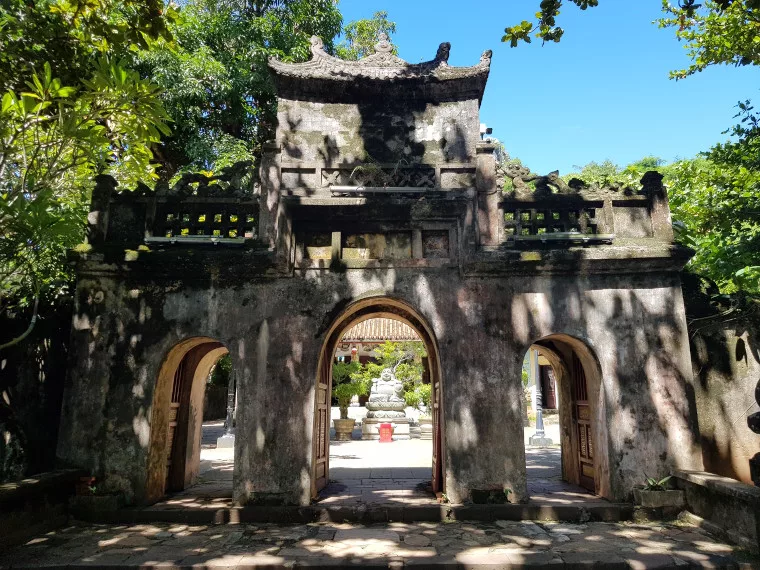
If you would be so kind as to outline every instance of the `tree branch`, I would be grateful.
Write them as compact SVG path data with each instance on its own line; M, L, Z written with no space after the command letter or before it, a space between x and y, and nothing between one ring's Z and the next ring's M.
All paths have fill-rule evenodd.
M3 350L7 348L17 344L24 340L32 331L37 321L38 313L39 295L35 294L33 310L33 314L30 322L28 327L22 334L8 342L4 344L0 345L0 350Z

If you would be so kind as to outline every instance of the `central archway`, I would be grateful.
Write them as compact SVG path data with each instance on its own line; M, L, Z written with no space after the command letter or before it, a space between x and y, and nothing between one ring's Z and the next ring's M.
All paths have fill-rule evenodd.
M443 450L441 368L439 350L433 330L422 315L406 302L386 296L365 298L349 305L332 323L326 333L324 342L319 356L315 386L315 405L313 431L313 443L311 489L311 497L315 499L329 481L330 409L332 386L332 365L337 346L344 331L365 320L376 318L390 318L404 322L415 330L424 343L428 356L428 370L431 386L431 402L433 426L433 447L431 471L431 484L434 492L441 492L444 488Z

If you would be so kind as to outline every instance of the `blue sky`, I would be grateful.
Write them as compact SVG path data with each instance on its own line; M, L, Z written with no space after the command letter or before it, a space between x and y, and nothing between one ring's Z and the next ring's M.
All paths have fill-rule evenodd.
M494 129L493 135L503 142L510 155L519 158L535 172L545 173L559 168L561 175L575 170L574 166L607 159L623 165L652 154L668 161L687 158L728 137L721 133L734 123L735 105L741 99L758 98L759 77L757 68L715 67L681 81L668 79L668 70L685 68L689 63L688 54L671 29L660 29L651 22L660 16L660 0L602 0L598 7L583 12L567 2L558 22L566 31L561 43L542 46L539 41L513 49L500 41L505 27L530 18L538 9L539 0L505 0L467 3L453 0L339 0L345 22L370 17L376 10L386 10L398 29L392 40L399 48L399 56L412 63L432 59L440 42L451 41L450 65L466 66L475 64L484 50L493 49L492 67L481 110L481 120Z

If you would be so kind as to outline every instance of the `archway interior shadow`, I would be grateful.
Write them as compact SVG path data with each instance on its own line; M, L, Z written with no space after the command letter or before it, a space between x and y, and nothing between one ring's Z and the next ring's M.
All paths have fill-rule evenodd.
M401 440L384 443L374 440L331 441L329 428L320 424L325 416L319 416L320 400L316 397L315 434L326 433L325 441L315 441L313 489L312 494L318 503L328 505L391 504L410 505L436 503L435 492L442 489L440 409L440 370L438 349L431 330L414 310L397 301L385 297L361 301L348 308L334 322L327 335L320 359L316 389L325 391L329 400L332 389L332 366L338 345L345 332L358 323L375 318L388 318L400 321L412 327L425 345L428 356L428 375L434 390L431 398L434 419L433 440Z

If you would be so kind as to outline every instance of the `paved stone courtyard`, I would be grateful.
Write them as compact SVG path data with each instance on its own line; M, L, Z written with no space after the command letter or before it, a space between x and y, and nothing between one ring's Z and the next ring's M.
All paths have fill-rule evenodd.
M437 500L430 487L432 451L432 441L415 439L381 443L377 441L355 440L344 442L330 441L330 484L320 495L319 503L326 506L377 505L417 505L436 504ZM201 459L201 474L197 484L153 506L151 510L172 510L191 507L222 508L231 506L233 458L233 449L216 449L216 438L224 433L223 422L205 422L203 428ZM560 448L556 446L548 448L526 447L526 466L532 500L544 504L563 505L578 501L604 502L584 490L561 481ZM547 425L548 436L558 438L558 425ZM525 428L525 442L533 432L533 428Z
M0 568L280 568L308 567L417 568L513 568L517 567L588 568L760 568L760 559L718 540L684 520L666 524L514 522L501 520L493 522L431 522L367 525L332 522L294 525L256 524L189 525L164 523L131 525L74 523L62 529L42 535L7 553L0 553ZM413 440L384 444L374 441L331 442L331 484L320 503L332 506L398 503L413 505L436 503L426 484L429 480L431 441ZM150 508L157 511L199 507L214 508L229 506L233 464L230 450L216 450L215 439L224 431L220 422L204 425L203 473L198 485ZM529 484L534 501L561 504L602 500L561 482L559 448L526 448Z
M716 540L698 528L684 524L587 523L577 524L496 521L492 523L394 523L366 526L350 524L322 523L295 525L252 524L207 526L148 524L132 526L77 524L43 535L10 552L0 554L0 568L246 568L340 567L345 566L368 568L512 568L516 567L587 568L760 568L759 560Z
M355 440L344 442L330 441L330 484L320 495L319 503L326 506L377 505L416 505L437 504L437 499L430 489L432 448L432 441L413 439L381 444L377 441ZM201 473L197 484L153 506L149 510L175 510L181 508L226 508L231 506L233 459L233 449L216 449L216 439L224 433L223 422L205 422L203 428L201 459ZM529 492L533 502L556 505L564 505L579 501L590 502L604 502L583 489L561 481L560 448L556 446L547 448L526 447L526 463ZM547 425L547 435L558 440L558 425ZM533 428L525 428L525 442L533 432Z

